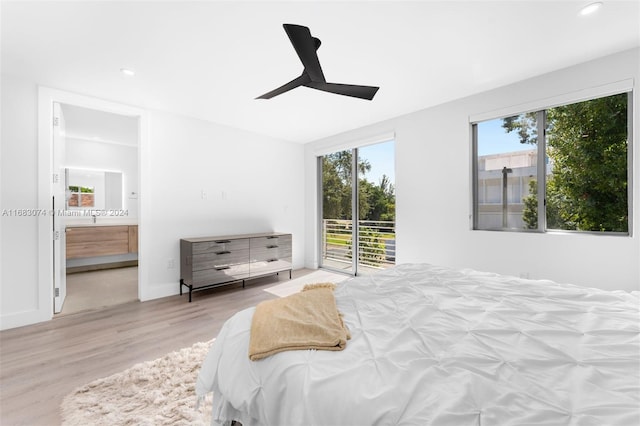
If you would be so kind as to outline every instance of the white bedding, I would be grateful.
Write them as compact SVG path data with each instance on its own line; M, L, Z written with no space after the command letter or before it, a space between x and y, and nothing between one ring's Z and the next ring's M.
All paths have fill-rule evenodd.
M367 277L360 277L340 283L335 293L337 304L352 335L344 351L287 351L253 363L248 357L248 344L253 308L239 312L225 323L202 367L195 387L199 396L213 391L213 424L236 420L245 425L449 425L453 426L524 425L640 425L640 299L637 293L610 292L542 281L532 281L467 270L460 271L428 265L407 264Z

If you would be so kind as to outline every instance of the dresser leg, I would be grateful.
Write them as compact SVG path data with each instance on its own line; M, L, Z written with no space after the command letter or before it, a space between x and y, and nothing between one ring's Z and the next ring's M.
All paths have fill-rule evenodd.
M183 293L182 287L185 286L189 289L189 303L191 303L192 299L192 297L193 285L187 285L182 278L181 280L180 278L180 295L184 294Z

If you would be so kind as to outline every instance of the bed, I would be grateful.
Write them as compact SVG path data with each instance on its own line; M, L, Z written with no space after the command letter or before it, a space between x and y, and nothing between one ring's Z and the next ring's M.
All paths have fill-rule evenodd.
M344 281L335 288L335 301L352 336L344 351L303 350L282 352L259 361L248 360L249 335L254 307L238 312L225 323L201 367L195 390L200 397L213 391L213 425L239 422L244 426L261 425L476 425L594 425L640 425L640 293L592 289L540 280L527 280L470 270L458 270L424 264L404 264L374 275Z

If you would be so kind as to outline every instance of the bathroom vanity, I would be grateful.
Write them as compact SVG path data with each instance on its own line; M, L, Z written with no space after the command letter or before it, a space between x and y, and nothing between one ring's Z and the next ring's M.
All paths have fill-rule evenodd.
M133 224L92 224L90 225L67 225L66 230L66 256L68 268L77 268L82 266L84 270L89 270L108 268L116 266L131 266L132 262L137 264L138 240L138 226ZM82 260L76 262L73 260Z

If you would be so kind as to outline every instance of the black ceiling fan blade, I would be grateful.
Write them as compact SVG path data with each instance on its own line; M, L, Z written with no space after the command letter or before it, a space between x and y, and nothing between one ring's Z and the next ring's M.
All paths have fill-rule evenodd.
M312 36L308 27L294 24L283 24L283 27L304 67L302 75L280 87L256 98L257 99L269 99L302 85L319 90L336 94L369 100L373 99L380 87L331 83L327 83L322 70L316 51L320 48L321 42L318 38Z
M320 40L312 36L308 27L292 24L282 24L305 69L312 81L326 82L316 51L320 44Z
M257 99L270 99L275 96L279 95L300 86L305 84L311 81L307 73L305 72L300 76L285 84L279 87L256 98Z
M311 81L303 85L305 86L332 93L369 100L372 100L379 88L374 86L351 85L347 84L327 83Z

